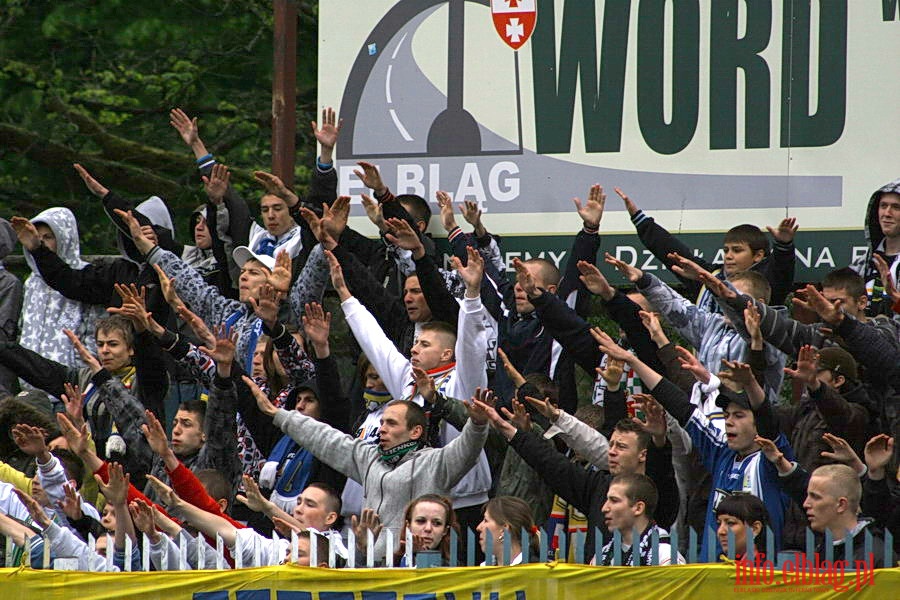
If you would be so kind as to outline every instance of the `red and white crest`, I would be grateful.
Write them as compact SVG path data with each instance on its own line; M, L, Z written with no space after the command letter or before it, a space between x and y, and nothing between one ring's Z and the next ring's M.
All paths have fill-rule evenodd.
M491 6L492 16L495 28L503 41L516 51L528 41L534 30L536 22L536 7L535 0L491 0Z

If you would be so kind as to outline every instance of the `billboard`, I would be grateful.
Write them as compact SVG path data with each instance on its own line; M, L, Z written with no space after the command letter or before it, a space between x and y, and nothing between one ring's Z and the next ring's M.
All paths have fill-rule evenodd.
M797 280L810 279L849 262L865 246L862 230L865 208L871 192L900 174L890 134L900 130L900 73L892 61L900 55L900 6L897 0L775 0L655 0L332 0L320 3L319 102L337 107L344 124L337 150L340 193L356 197L366 190L352 172L357 161L375 162L392 192L419 194L433 203L437 189L482 205L486 228L505 237L504 251L565 254L569 236L580 227L570 199L585 196L591 184L600 182L610 194L601 230L605 248L640 265L643 249L613 187L622 188L639 206L709 259L716 256L722 232L737 224L775 225L788 214L799 219ZM353 224L370 233L363 216Z

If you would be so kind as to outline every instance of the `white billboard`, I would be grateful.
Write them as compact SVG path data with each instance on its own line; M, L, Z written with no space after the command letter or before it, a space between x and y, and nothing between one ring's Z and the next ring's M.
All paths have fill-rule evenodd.
M433 202L436 189L482 204L488 229L511 236L570 234L576 226L570 198L585 195L592 183L622 188L643 208L676 233L721 232L738 223L775 224L786 215L796 216L802 229L797 248L817 256L816 242L827 232L845 232L837 238L860 240L866 202L873 190L900 174L894 139L900 128L900 9L896 0L702 0L698 1L558 0L330 0L320 3L319 102L337 107L345 123L337 150L341 193L357 195L365 190L351 172L359 159L377 164L394 193L418 193ZM608 233L635 233L618 198L610 192L602 230ZM497 22L504 13L536 11L536 21ZM519 43L532 27L531 39Z

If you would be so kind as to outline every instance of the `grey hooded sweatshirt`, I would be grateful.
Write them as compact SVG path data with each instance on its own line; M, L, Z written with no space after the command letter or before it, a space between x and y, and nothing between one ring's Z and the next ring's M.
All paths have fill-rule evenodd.
M31 253L26 251L25 258L32 273L25 282L24 301L22 307L20 345L35 352L44 357L69 367L79 369L86 366L62 330L68 329L76 333L88 349L93 350L95 346L95 321L105 315L104 307L69 299L48 285L41 275ZM73 269L80 269L88 264L80 257L80 243L75 215L68 208L54 207L41 212L30 221L34 224L43 223L51 229L56 238L57 256Z
M885 293L883 283L872 259L874 253L880 254L888 264L894 283L898 282L898 270L900 270L900 254L894 255L888 255L885 251L885 237L879 222L878 213L879 204L882 196L889 193L900 195L900 178L883 186L874 192L870 199L867 210L864 230L869 247L864 257L854 260L850 267L862 276L866 284L866 288L869 301L866 311L867 316L873 317L879 315L894 316L891 297Z

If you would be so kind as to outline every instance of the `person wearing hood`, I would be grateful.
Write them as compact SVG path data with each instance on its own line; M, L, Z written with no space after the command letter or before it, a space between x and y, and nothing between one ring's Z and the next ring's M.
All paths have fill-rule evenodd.
M42 276L31 252L26 248L24 252L26 262L32 272L24 284L24 299L21 313L19 342L21 346L49 359L75 369L85 368L85 364L62 330L67 329L74 332L89 349L95 346L95 323L105 315L104 307L69 299L49 285ZM76 219L72 211L64 207L54 207L43 211L30 220L40 238L42 244L48 251L53 252L66 264L73 269L80 269L89 265L80 257L80 244Z
M876 254L886 261L892 280L896 283L900 266L900 178L881 187L872 194L867 208L865 224L865 232L869 247L865 255L852 261L850 267L862 276L865 282L868 301L865 313L869 316L884 315L893 316L891 296L885 291L885 285L874 259Z
M128 234L128 228L123 225L117 216L113 218L119 232L117 243L122 257L108 262L87 264L78 268L72 266L50 249L32 227L18 230L20 242L30 254L39 272L46 283L68 299L96 305L117 307L121 306L121 299L115 291L115 284L134 284L147 287L147 307L160 322L168 322L172 311L163 296L155 270L143 262ZM159 198L153 197L137 207L134 214L148 235L162 243L170 240L172 223L164 203ZM82 167L76 164L76 170L92 193L103 200L108 213L112 218L113 214L109 206L119 206L123 201L95 179ZM168 231L170 235L160 235Z
M7 270L2 263L2 259L9 255L16 243L16 236L9 222L4 219L0 219L0 341L15 341L18 334L20 316L23 304L23 286L19 278ZM7 393L13 393L16 380L15 374L5 368L0 368L0 392Z
M317 160L308 196L304 202L275 175L261 171L254 171L255 178L266 190L260 201L261 226L252 219L246 203L228 184L228 178L223 176L222 194L225 202L214 202L216 225L221 217L228 218L234 231L243 233L233 238L236 246L246 245L253 253L273 257L284 249L294 262L293 273L298 274L317 242L299 211L303 206L321 215L323 202L332 202L337 196L337 175L332 161L333 151L341 125L332 109L324 109L322 124L312 123L313 134L322 145L322 152ZM200 137L197 118L191 118L178 107L170 111L170 123L194 154L197 166L209 191L209 182L227 171L208 150ZM232 278L236 284L239 274L234 268Z

